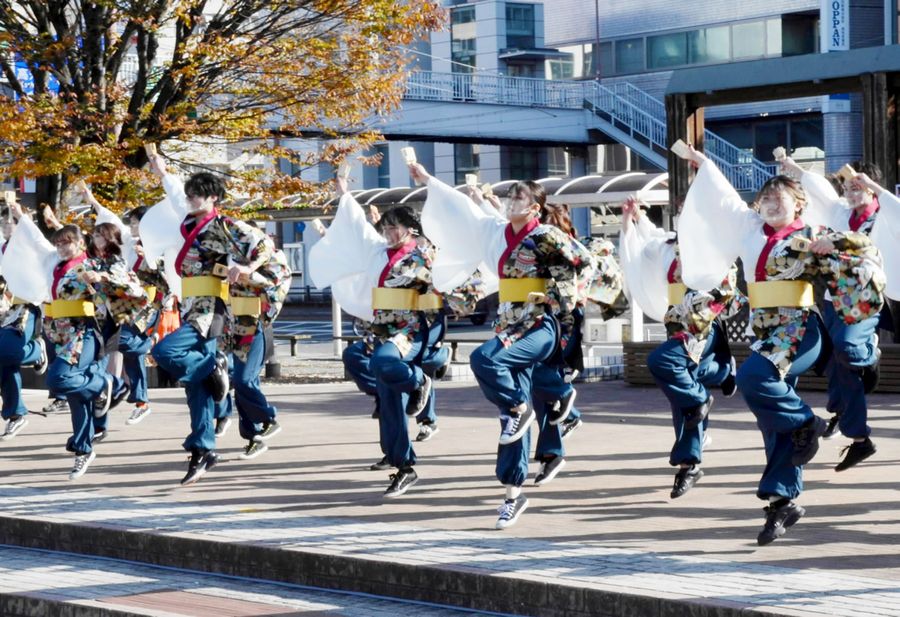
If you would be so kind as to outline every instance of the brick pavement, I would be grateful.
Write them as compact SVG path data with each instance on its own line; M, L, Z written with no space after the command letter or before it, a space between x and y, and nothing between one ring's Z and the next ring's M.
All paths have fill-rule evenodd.
M72 459L62 451L69 419L33 417L26 430L12 441L0 444L5 473L0 477L0 533L34 544L67 543L77 549L125 555L129 546L152 546L154 539L166 548L153 558L206 559L205 566L257 549L275 561L281 553L304 565L298 575L312 575L317 566L328 571L319 582L326 585L432 599L485 609L550 615L550 614L736 614L748 610L771 615L900 615L900 504L893 473L900 455L900 396L873 396L872 424L879 453L862 466L837 475L832 469L846 440L827 442L807 470L807 489L801 499L809 514L783 538L767 548L755 546L762 519L761 503L752 494L764 459L751 414L738 398L720 401L711 418L713 439L704 463L707 476L683 499L668 499L672 473L665 461L673 436L663 397L654 389L629 388L620 382L582 384L578 401L588 422L567 441L568 466L550 486L525 488L532 504L515 527L499 532L491 530L503 494L492 474L498 428L479 391L468 384L442 384L438 393L441 433L418 448L422 480L401 499L383 500L380 495L388 483L387 472L371 472L365 468L380 456L370 401L345 384L268 387L286 430L272 440L270 452L253 461L238 461L241 444L234 428L220 442L225 461L193 488L178 488L187 461L178 449L188 423L182 393L154 390L154 413L140 425L126 428L127 409L115 410L110 438L98 446L98 457L88 474L75 484L65 480ZM30 393L25 398L31 408L38 408L43 395ZM822 395L808 396L821 409ZM178 542L199 542L188 550ZM90 546L75 547L82 536Z

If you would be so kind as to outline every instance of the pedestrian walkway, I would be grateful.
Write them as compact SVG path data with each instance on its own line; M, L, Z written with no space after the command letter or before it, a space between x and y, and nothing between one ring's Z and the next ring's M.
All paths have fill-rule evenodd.
M198 617L301 615L305 617L392 617L399 615L419 617L463 617L473 613L464 610L407 601L399 601L367 594L338 592L286 584L279 584L243 577L230 577L174 568L148 566L140 563L51 551L0 546L0 613L6 617L28 614L60 614L76 608L84 614L117 611L117 616Z
M753 493L765 459L754 420L739 397L719 401L711 416L713 443L706 453L704 479L682 499L669 500L673 472L666 463L673 435L667 405L656 389L631 388L617 381L581 385L578 401L586 422L566 443L569 464L551 485L524 488L532 504L514 528L492 531L503 490L492 476L497 434L496 414L472 385L442 383L437 391L440 432L429 443L417 444L419 483L400 499L383 500L389 472L368 472L368 465L381 457L369 400L346 384L270 387L284 430L270 442L270 451L250 462L236 459L243 445L234 429L219 440L223 463L191 488L177 487L187 461L180 448L189 420L181 391L154 391L154 413L138 426L125 427L126 410L113 412L111 431L90 471L75 484L65 480L72 459L62 448L70 424L66 416L35 417L22 434L0 446L5 472L0 480L0 542L152 561L167 565L270 578L516 614L545 615L736 615L748 610L784 615L900 616L900 499L894 479L900 451L900 399L874 395L872 421L878 454L858 467L839 474L832 471L846 438L825 443L807 470L803 503L809 514L771 546L758 547L754 539L763 522L762 505ZM44 394L27 393L28 406L38 409ZM809 394L821 413L822 395Z

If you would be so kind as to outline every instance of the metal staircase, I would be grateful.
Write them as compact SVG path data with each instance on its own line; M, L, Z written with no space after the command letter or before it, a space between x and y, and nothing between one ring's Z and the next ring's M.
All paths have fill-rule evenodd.
M569 81L526 78L484 73L441 73L420 71L412 73L408 81L405 98L413 100L443 101L566 109L587 109L590 113L585 128L599 130L662 169L667 169L666 113L664 103L631 84L624 82L605 85L592 81ZM705 153L716 163L738 192L756 191L770 177L776 173L776 165L767 165L708 130L705 134Z

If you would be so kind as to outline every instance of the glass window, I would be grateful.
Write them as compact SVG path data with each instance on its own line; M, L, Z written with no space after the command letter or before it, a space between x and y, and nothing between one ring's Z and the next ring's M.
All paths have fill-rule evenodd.
M687 64L687 42L686 32L653 36L647 37L647 69L657 69Z
M821 160L825 158L823 129L821 116L816 117L792 119L790 123L790 150L794 159L800 161Z
M509 151L509 178L519 180L529 180L539 177L539 158L536 150L532 148L511 148Z
M375 153L381 155L381 159L378 166L378 188L391 188L390 173L390 165L389 148L388 144L380 144L375 146Z
M551 80L572 79L575 77L574 70L574 61L570 58L556 58L547 60L545 70Z
M775 148L787 144L788 131L787 122L783 121L776 121L757 124L754 128L755 137L754 152L754 157L762 161L773 161L773 156L772 152Z
M801 14L794 14L782 16L782 56L788 56L814 53L818 52L818 20L815 15Z
M463 7L456 7L451 10L451 24L454 25L475 22L475 6L465 6Z
M600 75L603 76L614 75L613 56L612 42L601 42L600 47ZM588 77L593 77L593 75L588 75Z
M615 63L616 73L632 73L644 71L644 50L643 39L637 38L635 39L620 40L615 42Z
M535 40L534 5L508 3L506 6L506 25L507 39L506 43L508 48L531 49L535 47Z
M766 20L767 44L766 53L770 56L782 56L782 26L780 17L775 19Z
M761 57L765 55L766 49L765 32L766 34L765 22L760 21L732 25L732 31L733 51L732 55L734 59L744 58Z
M564 177L568 176L567 156L564 148L550 148L548 151L548 176L559 176Z
M478 145L474 144L454 144L455 180L456 185L465 183L465 175L471 173L478 173L480 165L480 149Z
M688 62L692 64L705 63L727 62L730 58L730 28L725 26L701 29L687 33L688 39Z

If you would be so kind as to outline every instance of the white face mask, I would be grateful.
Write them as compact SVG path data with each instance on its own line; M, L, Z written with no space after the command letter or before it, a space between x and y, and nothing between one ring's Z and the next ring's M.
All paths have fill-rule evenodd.
M796 201L787 191L780 191L773 193L769 193L763 196L758 203L760 215L766 223L773 227L782 227L791 223L796 218Z

